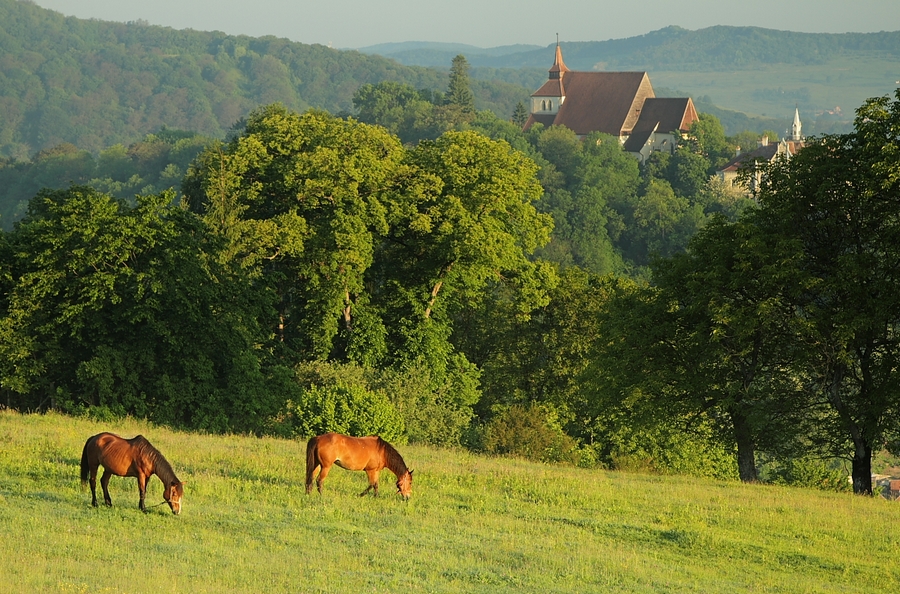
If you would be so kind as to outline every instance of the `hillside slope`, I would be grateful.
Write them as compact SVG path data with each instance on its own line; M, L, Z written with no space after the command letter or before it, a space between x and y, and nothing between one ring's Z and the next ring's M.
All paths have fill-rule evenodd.
M184 434L133 420L92 421L55 415L22 415L0 410L0 554L4 560L4 584L18 591L191 592L560 592L890 592L900 587L900 546L887 527L896 521L896 502L804 490L695 479L572 469L414 446L398 446L414 473L413 496L406 504L393 493L393 474L383 472L379 498L356 496L366 484L364 473L334 469L327 478L325 495L304 494L304 443L265 438ZM139 512L136 479L113 477L109 485L114 507L91 508L89 490L79 484L79 459L86 438L106 429L129 437L141 433L160 449L185 485L183 513L174 517L165 505ZM148 483L147 506L161 500L162 485L155 476Z
M178 30L139 23L117 23L70 18L26 2L0 0L0 141L0 156L22 158L65 141L94 152L117 143L127 144L165 126L221 138L233 124L257 106L278 101L298 112L314 106L335 113L352 110L352 95L361 84L395 80L420 88L444 90L447 84L447 71L404 66L385 58L271 37L255 38L189 30ZM476 90L476 107L508 113L526 90L481 84Z

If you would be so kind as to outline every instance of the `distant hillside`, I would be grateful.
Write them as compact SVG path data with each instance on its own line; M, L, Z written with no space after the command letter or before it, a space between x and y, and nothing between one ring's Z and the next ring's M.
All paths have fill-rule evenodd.
M565 61L570 68L580 70L676 70L743 69L760 65L786 63L804 65L824 64L840 55L853 52L878 52L900 59L900 32L827 34L790 32L752 27L717 26L696 30L688 30L674 25L641 36L603 41L563 42ZM445 49L442 44L415 43L408 47L404 44L388 44L359 50L389 56L407 65L422 65L422 61L444 51L445 63L453 57L451 53L463 53L473 66L484 66L496 68L547 68L552 62L552 44L545 47L528 46L525 51L508 51L512 46L486 49L463 45ZM416 52L422 52L423 60L415 60Z
M402 42L381 44L360 48L359 51L366 54L375 54L391 58L402 64L409 65L440 67L446 67L455 55L464 54L469 62L486 60L511 55L544 50L543 46L521 44L486 48L463 44L426 42Z
M335 113L352 111L352 96L360 85L391 79L425 89L446 90L446 69L403 66L387 58L270 37L256 38L153 26L140 23L117 23L69 18L27 2L0 0L0 157L26 158L38 151L66 142L94 152L117 143L127 144L163 127L190 130L213 137L222 137L233 124L257 106L277 101L296 111L316 107ZM531 91L517 86L483 81L474 86L477 109L492 109L505 116Z
M606 41L562 42L565 62L571 69L620 71L637 70L648 71L655 88L661 86L681 89L694 98L704 96L710 102L748 115L725 118L739 126L743 118L750 125L764 120L789 122L795 107L800 109L806 133L812 134L845 131L850 127L855 109L867 98L892 93L900 79L900 32L828 34L799 33L758 28L717 26L693 31L678 27L669 27L640 36ZM533 90L543 82L553 59L554 45L511 53L502 48L444 48L440 45L420 44L407 48L397 44L384 50L384 54L407 65L422 65L449 61L454 52L464 54L472 65L475 78L497 77L507 81L508 73L517 72L517 83Z
M545 81L554 47L508 46L487 49L457 44L403 43L368 47L365 52L382 52L390 57L266 37L257 38L154 26L139 22L117 23L69 18L26 1L0 0L0 158L27 159L39 151L67 142L95 153L114 144L128 145L163 128L188 130L218 139L257 106L278 101L298 112L314 106L335 113L353 113L352 97L361 84L392 80L418 88L445 91L451 59L460 52L469 59L477 109L489 109L505 119ZM846 130L855 110L866 98L892 92L899 77L900 33L826 35L793 33L753 28L716 27L695 31L671 27L637 37L599 42L564 42L566 64L575 69L648 70L655 88L677 88L714 109L730 135L747 128L758 132L790 117L798 106L808 134Z

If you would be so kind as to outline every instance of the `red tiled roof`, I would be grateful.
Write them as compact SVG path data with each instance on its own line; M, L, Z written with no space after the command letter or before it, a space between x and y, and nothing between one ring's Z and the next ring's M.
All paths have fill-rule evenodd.
M553 121L553 125L562 125L572 129L577 135L585 135L597 131L619 136L624 132L630 132L637 122L641 106L646 99L654 97L653 90L646 72L591 72L569 71L562 74L561 81L564 85L565 99ZM558 82L550 80L531 96L561 96L546 94L554 88L549 84ZM531 126L526 122L525 130Z
M655 131L668 134L677 131L687 132L693 122L699 119L691 98L647 98L641 107L639 118L624 146L625 150L631 152L638 152L643 148L650 136Z

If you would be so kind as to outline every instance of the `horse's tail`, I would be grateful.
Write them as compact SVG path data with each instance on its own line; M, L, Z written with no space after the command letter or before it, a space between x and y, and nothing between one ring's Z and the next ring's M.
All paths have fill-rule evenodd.
M82 453L80 469L80 474L82 483L86 483L89 478L90 469L89 464L89 447L96 436L91 436L86 442Z
M306 490L308 494L311 491L313 483L313 476L316 468L319 464L317 450L318 437L312 437L307 444L306 456L307 460L306 467Z

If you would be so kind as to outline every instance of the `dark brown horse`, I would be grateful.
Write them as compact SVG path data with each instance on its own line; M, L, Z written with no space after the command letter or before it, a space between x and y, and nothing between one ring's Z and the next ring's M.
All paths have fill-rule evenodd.
M110 507L112 503L108 490L110 476L137 477L140 497L139 508L145 512L145 497L147 481L154 474L158 475L164 486L163 498L175 515L180 514L184 483L177 478L171 466L161 453L148 442L143 436L139 435L131 439L125 439L111 433L100 433L89 438L84 446L81 462L81 479L83 483L89 480L92 494L92 505L97 507L96 486L96 476L100 464L105 468L100 480L103 491L105 504Z
M377 436L372 436L357 438L334 433L328 433L310 439L307 446L306 492L310 494L313 484L313 476L317 468L321 468L316 480L317 490L321 493L323 483L333 464L348 470L364 470L368 476L369 486L359 495L364 497L371 489L377 497L379 474L382 469L387 468L397 476L397 490L405 500L411 496L412 471L408 470L402 457L393 446Z

